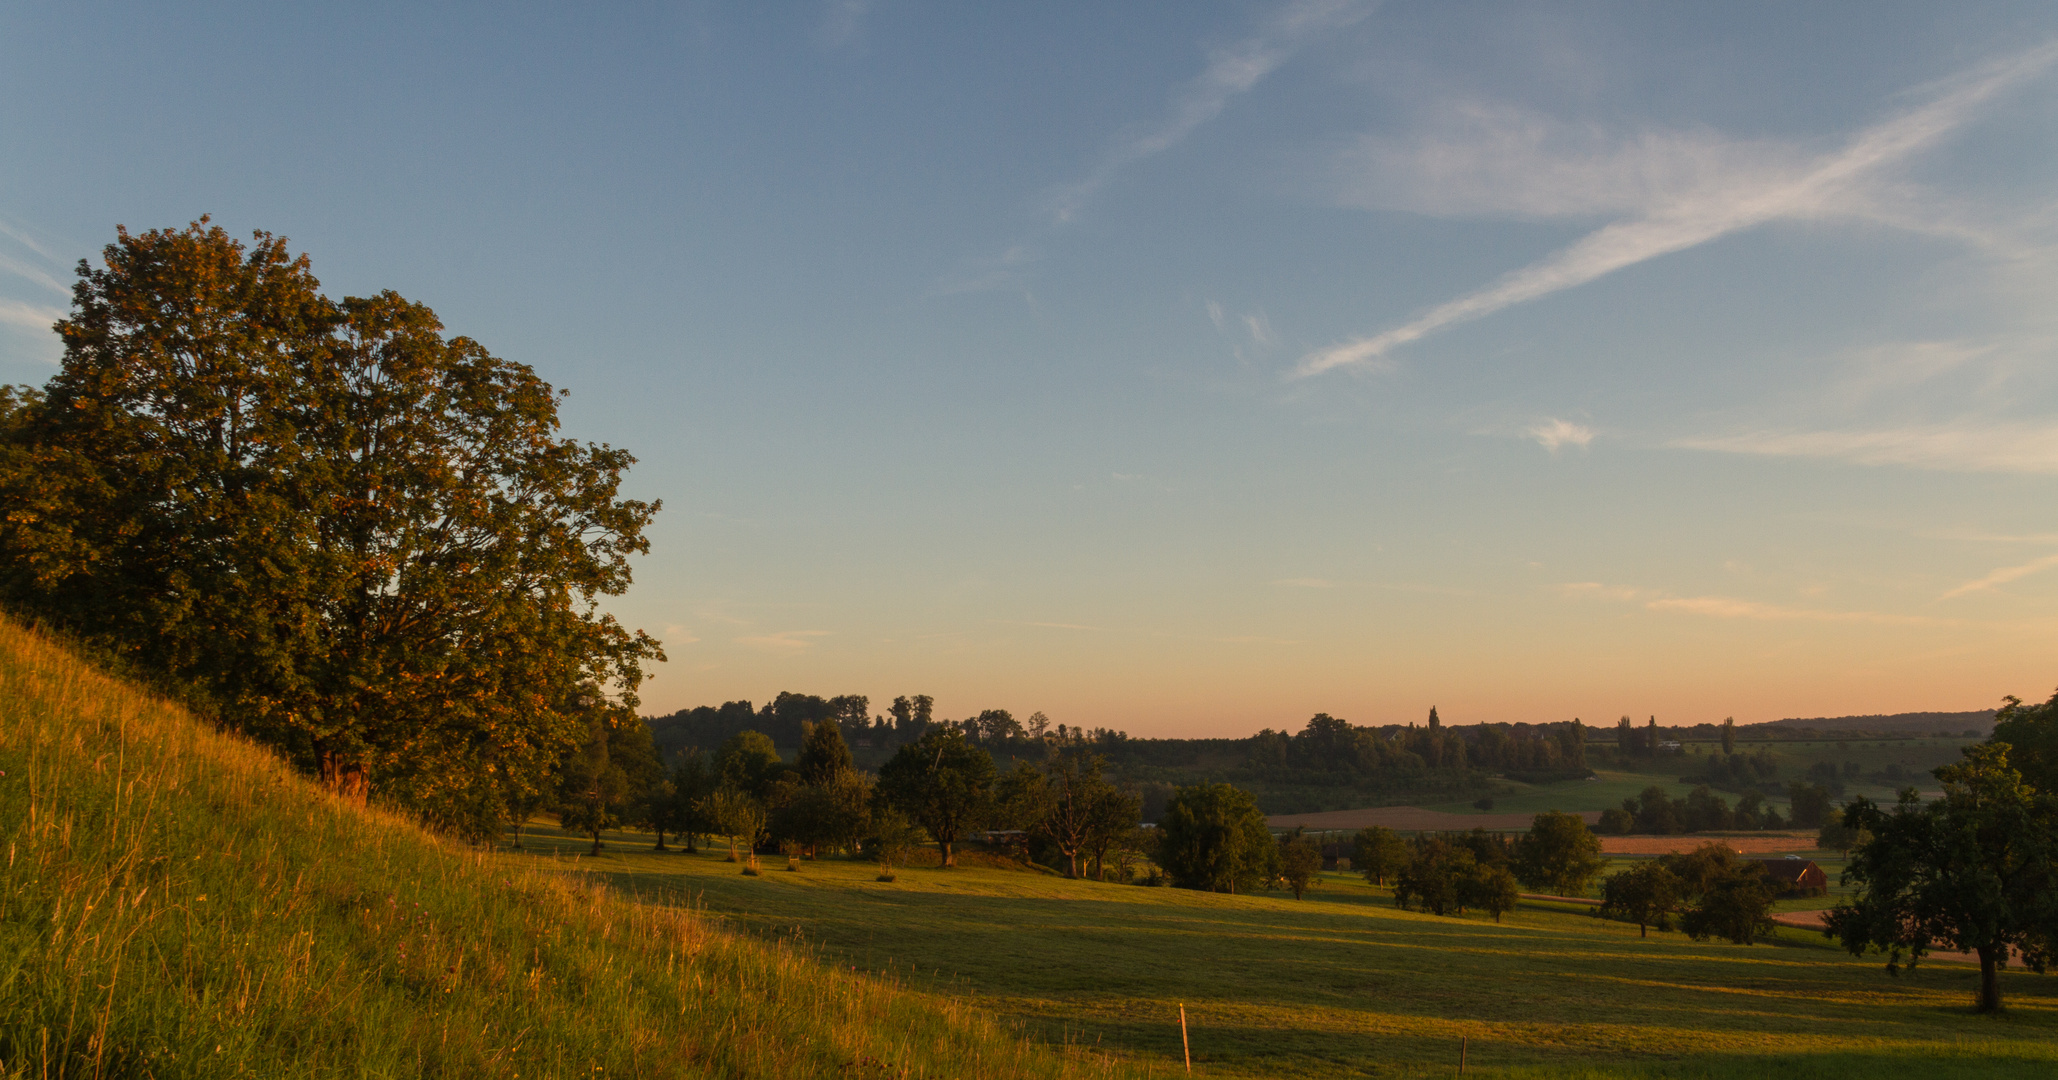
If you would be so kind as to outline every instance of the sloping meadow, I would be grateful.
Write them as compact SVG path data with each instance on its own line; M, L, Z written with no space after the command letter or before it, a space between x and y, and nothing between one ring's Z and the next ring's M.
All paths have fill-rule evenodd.
M829 968L804 952L729 935L692 911L642 905L574 875L515 869L426 834L401 817L335 800L258 747L212 729L176 707L101 673L46 635L0 620L0 1074L29 1076L734 1077L867 1076L1097 1077L1121 1073L1099 1057L1030 1043L960 1001Z

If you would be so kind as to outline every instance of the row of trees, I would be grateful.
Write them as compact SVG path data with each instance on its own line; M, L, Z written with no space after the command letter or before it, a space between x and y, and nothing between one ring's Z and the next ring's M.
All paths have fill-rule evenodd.
M785 764L768 736L750 729L726 738L711 760L689 749L668 777L655 767L650 738L597 730L566 769L558 809L562 823L590 835L599 851L601 830L627 825L653 829L661 849L666 835L726 835L739 858L770 842L796 855L897 846L921 833L937 842L944 865L954 865L962 841L987 829L1018 830L1059 852L1071 877L1081 876L1083 862L1104 879L1109 854L1132 840L1139 823L1140 799L1107 781L1102 758L1088 750L1071 749L1001 775L988 751L973 743L961 725L935 725L882 766L876 779L857 769L838 722L805 723L800 752L792 765Z
M1528 832L1510 840L1482 829L1454 835L1427 834L1405 839L1386 827L1366 827L1353 840L1352 866L1378 886L1392 882L1396 903L1406 908L1418 904L1434 914L1461 914L1470 907L1489 911L1497 919L1515 904L1517 884L1555 895L1580 895L1607 863L1600 856L1600 841L1577 815L1551 812L1536 815Z
M1368 778L1415 776L1429 770L1478 769L1542 777L1586 774L1586 728L1577 720L1559 724L1482 724L1459 728L1446 728L1433 707L1425 726L1360 727L1326 714L1316 714L1298 734L1267 729L1242 742L1245 766L1258 776L1289 779L1341 774Z
M1671 798L1661 786L1650 786L1634 798L1624 800L1621 806L1603 811L1596 828L1603 834L1621 835L1633 833L1672 834L1711 831L1785 829L1791 826L1812 827L1823 822L1828 797L1807 785L1794 785L1794 819L1785 819L1756 792L1745 793L1734 808L1706 784L1695 787L1684 798Z
M1696 940L1718 937L1745 945L1773 929L1768 911L1779 890L1757 863L1737 858L1728 847L1711 842L1691 852L1669 854L1639 864L1602 882L1603 901L1596 914L1639 924L1640 934L1647 937L1649 928L1669 930L1676 915L1683 930Z

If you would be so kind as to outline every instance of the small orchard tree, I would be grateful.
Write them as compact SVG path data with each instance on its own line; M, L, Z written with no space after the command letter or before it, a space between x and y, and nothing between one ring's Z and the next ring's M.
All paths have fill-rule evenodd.
M1460 882L1477 870L1478 862L1471 849L1440 836L1422 836L1410 842L1410 861L1397 875L1393 891L1396 904L1404 908L1419 904L1423 909L1439 916L1462 913L1465 901Z
M729 862L744 861L739 854L739 847L751 852L745 866L754 867L756 846L764 832L767 818L765 807L750 794L728 787L722 787L707 798L706 813L718 831L730 839Z
M1382 886L1406 867L1409 860L1409 847L1395 831L1384 827L1372 826L1359 831L1354 838L1352 861L1353 868L1363 874L1369 883Z
M1679 878L1654 859L1605 879L1602 885L1603 901L1597 911L1600 916L1638 923L1640 936L1647 937L1649 928L1670 929L1671 914L1682 899L1682 886Z
M1503 913L1514 909L1519 899L1517 879L1506 867L1488 864L1475 864L1474 869L1459 880L1459 899L1463 906L1488 911L1499 924Z
M1516 841L1512 869L1521 883L1539 891L1567 896L1582 896L1591 882L1608 863L1600 856L1601 846L1598 838L1578 815L1553 811L1535 815L1529 832Z
M910 854L926 839L919 826L898 810L888 807L876 811L872 817L873 835L869 844L880 867L880 880L889 881L894 880L894 868L905 863Z
M1681 917L1681 928L1697 941L1719 936L1736 944L1750 945L1757 937L1772 932L1774 925L1769 916L1770 905L1778 893L1773 883L1756 864L1742 863L1731 867L1707 881L1700 892L1695 905Z
M1280 878L1293 893L1297 900L1302 899L1307 891L1319 881L1322 859L1319 846L1297 829L1294 833L1280 838L1278 845L1278 861Z

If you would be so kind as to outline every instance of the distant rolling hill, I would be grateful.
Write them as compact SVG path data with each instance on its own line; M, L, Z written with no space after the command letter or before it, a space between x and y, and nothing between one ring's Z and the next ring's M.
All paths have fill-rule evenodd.
M1916 712L1892 714L1807 718L1789 718L1752 726L1803 729L1822 731L1871 732L1905 734L1930 734L1945 732L1955 735L1974 730L1981 738L1991 733L1995 719L1995 709L1965 712Z

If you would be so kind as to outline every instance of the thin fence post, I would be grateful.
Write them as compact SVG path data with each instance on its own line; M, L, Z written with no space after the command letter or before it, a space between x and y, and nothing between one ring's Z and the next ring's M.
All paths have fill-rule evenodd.
M1188 1037L1186 1014L1182 1002L1179 1007L1182 1042L1182 1049L1184 1054L1186 1074L1191 1075L1191 1064L1190 1043Z
M1461 1036L1461 1054L1458 1073L1462 1077L1466 1071L1467 1053L1467 1037Z

